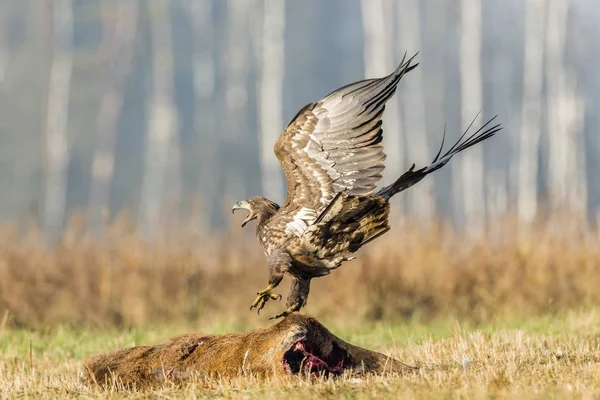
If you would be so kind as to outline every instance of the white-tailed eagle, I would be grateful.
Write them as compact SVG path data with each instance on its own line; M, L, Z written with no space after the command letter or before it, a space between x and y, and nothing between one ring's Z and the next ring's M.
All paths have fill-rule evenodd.
M287 183L287 195L282 207L263 197L253 197L235 204L232 211L245 209L249 211L241 227L253 219L257 220L256 233L267 257L269 285L258 294L250 309L257 307L259 312L268 300L282 298L271 291L281 282L285 272L293 278L287 302L287 310L271 318L286 316L301 309L306 304L311 279L327 275L346 261L352 259L352 253L389 230L389 198L417 183L427 175L443 167L455 154L492 136L501 129L500 125L489 126L495 117L469 136L466 130L455 145L442 155L443 141L440 150L430 165L415 170L415 164L390 185L376 191L376 187L381 178L386 156L382 142L382 119L386 102L393 96L402 77L419 64L412 64L414 56L406 61L406 54L397 69L389 75L379 79L367 79L342 87L315 103L310 103L300 110L276 141L274 151L282 166Z

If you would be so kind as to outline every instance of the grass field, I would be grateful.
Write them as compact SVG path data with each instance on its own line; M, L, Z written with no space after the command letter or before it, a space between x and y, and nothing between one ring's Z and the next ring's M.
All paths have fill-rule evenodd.
M379 323L353 326L338 320L328 324L333 332L351 342L395 356L411 364L421 366L421 371L403 377L387 376L362 379L340 379L311 384L300 378L263 382L241 379L230 382L192 382L186 387L165 386L150 392L126 392L115 390L100 390L82 382L82 361L92 354L127 346L160 342L176 334L188 331L227 332L241 328L227 324L212 323L208 326L93 330L60 326L45 330L3 329L0 333L0 393L5 397L62 398L66 397L101 398L133 398L149 396L153 398L308 398L315 396L331 398L428 397L432 396L477 398L495 396L506 398L530 398L567 397L596 398L600 395L600 310L590 310L518 320L503 320L476 326L464 325L453 319L442 320L421 324L415 321L402 324Z
M127 221L114 220L102 242L87 236L84 228L72 223L57 249L44 248L35 229L25 234L0 227L0 398L55 398L70 397L87 398L284 398L328 397L332 398L465 397L538 398L561 397L600 398L600 232L582 229L575 219L544 221L527 235L518 235L516 227L509 222L497 223L489 234L473 241L441 224L420 225L406 221L396 223L391 232L358 253L359 258L322 279L313 282L306 312L316 316L331 332L356 345L379 351L421 367L419 371L402 377L386 376L363 379L338 379L310 384L299 378L262 382L244 378L231 382L192 382L186 387L167 386L148 392L102 391L82 381L82 361L91 355L134 345L158 343L183 332L225 333L268 326L268 317L282 310L283 303L270 302L260 316L247 310L256 293L266 285L265 260L251 231L242 234L238 227L219 237L205 232L173 232L153 242L144 241ZM287 295L286 279L277 292Z

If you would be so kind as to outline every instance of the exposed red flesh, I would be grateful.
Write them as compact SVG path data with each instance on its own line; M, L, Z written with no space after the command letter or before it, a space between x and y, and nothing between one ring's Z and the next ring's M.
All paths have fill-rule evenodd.
M283 362L285 370L292 374L297 374L301 372L315 376L326 375L341 375L346 367L347 358L344 351L338 348L331 352L328 357L320 356L321 352L317 349L313 349L312 345L306 341L306 338L301 338L292 345L289 350L285 353Z

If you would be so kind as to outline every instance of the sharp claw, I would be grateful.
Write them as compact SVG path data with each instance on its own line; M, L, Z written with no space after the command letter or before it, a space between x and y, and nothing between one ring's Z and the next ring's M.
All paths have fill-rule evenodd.
M277 300L281 301L283 295L271 293L271 289L259 291L256 298L250 307L251 312L255 308L257 308L257 313L260 314L260 310L263 309L268 300Z
M283 312L269 318L271 320L277 319L282 317L286 317L292 313L287 310L283 311Z
M278 294L269 293L271 294L268 295L271 300L278 300L278 299L280 300L282 296Z
M271 320L276 319L282 317L286 317L295 312L299 311L301 308L301 304L294 304L287 309L280 313L276 315L269 318Z
M286 310L269 318L271 320L277 319L283 317L285 317L290 314L289 310Z

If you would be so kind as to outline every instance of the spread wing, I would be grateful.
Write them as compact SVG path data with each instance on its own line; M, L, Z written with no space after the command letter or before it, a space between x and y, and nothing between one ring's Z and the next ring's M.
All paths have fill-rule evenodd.
M287 196L283 206L283 215L289 215L289 219L286 223L286 231L299 236L315 221L321 210L326 207L336 194L344 191L349 194L364 195L372 193L381 178L386 155L382 144L382 118L386 102L394 95L397 85L405 73L415 68L418 64L410 65L416 55L406 61L406 54L397 69L387 77L359 81L336 90L319 101L305 106L290 123L275 143L275 153L283 168L287 183Z

